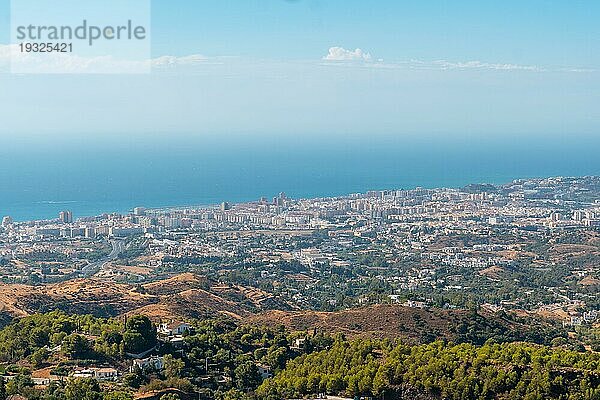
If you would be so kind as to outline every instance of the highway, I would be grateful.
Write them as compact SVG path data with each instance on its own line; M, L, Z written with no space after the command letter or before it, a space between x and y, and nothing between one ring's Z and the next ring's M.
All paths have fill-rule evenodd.
M125 250L125 240L116 239L111 241L112 249L108 256L96 262L90 264L81 269L81 274L82 276L87 278L91 277L97 273L108 263L117 259L120 254Z

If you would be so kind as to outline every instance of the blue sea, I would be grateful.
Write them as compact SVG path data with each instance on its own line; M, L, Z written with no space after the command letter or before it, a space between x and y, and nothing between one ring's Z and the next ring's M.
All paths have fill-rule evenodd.
M423 187L458 187L471 183L504 183L519 178L558 176L600 175L600 138L589 136L519 136L486 138L482 135L408 137L370 135L347 137L342 135L317 137L252 135L229 139L158 135L150 136L122 134L105 137L69 137L5 141L0 148L0 216L9 215L19 221L55 218L61 210L72 210L75 217L98 215L105 212L126 212L136 206L157 207L217 204L223 201L236 202L249 201L283 192L294 198L306 198L364 192L369 190Z

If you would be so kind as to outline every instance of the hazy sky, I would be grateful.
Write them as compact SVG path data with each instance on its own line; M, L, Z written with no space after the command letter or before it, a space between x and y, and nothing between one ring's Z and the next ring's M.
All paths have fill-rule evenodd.
M203 135L263 134L267 136L286 135L474 135L594 135L600 132L600 1L468 1L242 0L230 1L167 0L152 2L152 75L14 75L7 72L7 55L0 45L0 136L4 142L14 135L57 137L76 135L168 134ZM0 44L9 43L9 0L0 0Z

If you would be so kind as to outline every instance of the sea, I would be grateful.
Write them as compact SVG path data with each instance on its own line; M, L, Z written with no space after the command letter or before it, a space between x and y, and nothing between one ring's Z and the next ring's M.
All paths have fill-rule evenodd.
M195 135L123 135L109 135L3 139L0 148L0 216L9 215L18 221L25 221L56 218L61 210L71 210L75 218L111 212L123 213L139 206L150 208L211 205L225 201L234 203L269 198L283 191L291 198L309 198L335 196L374 190L447 187L459 187L472 183L500 184L523 178L600 175L600 136L552 135L401 135L311 135L248 135L232 138Z

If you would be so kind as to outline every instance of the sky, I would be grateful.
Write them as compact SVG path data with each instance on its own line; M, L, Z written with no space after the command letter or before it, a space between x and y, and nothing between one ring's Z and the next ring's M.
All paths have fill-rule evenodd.
M282 136L343 137L349 135L368 138L375 135L413 138L425 135L453 137L580 137L600 134L600 3L596 1L471 1L465 0L443 1L270 0L152 1L151 42L152 74L10 74L7 67L6 46L10 41L10 1L0 0L0 145L18 141L103 138L116 141L137 138L208 136L277 138Z

